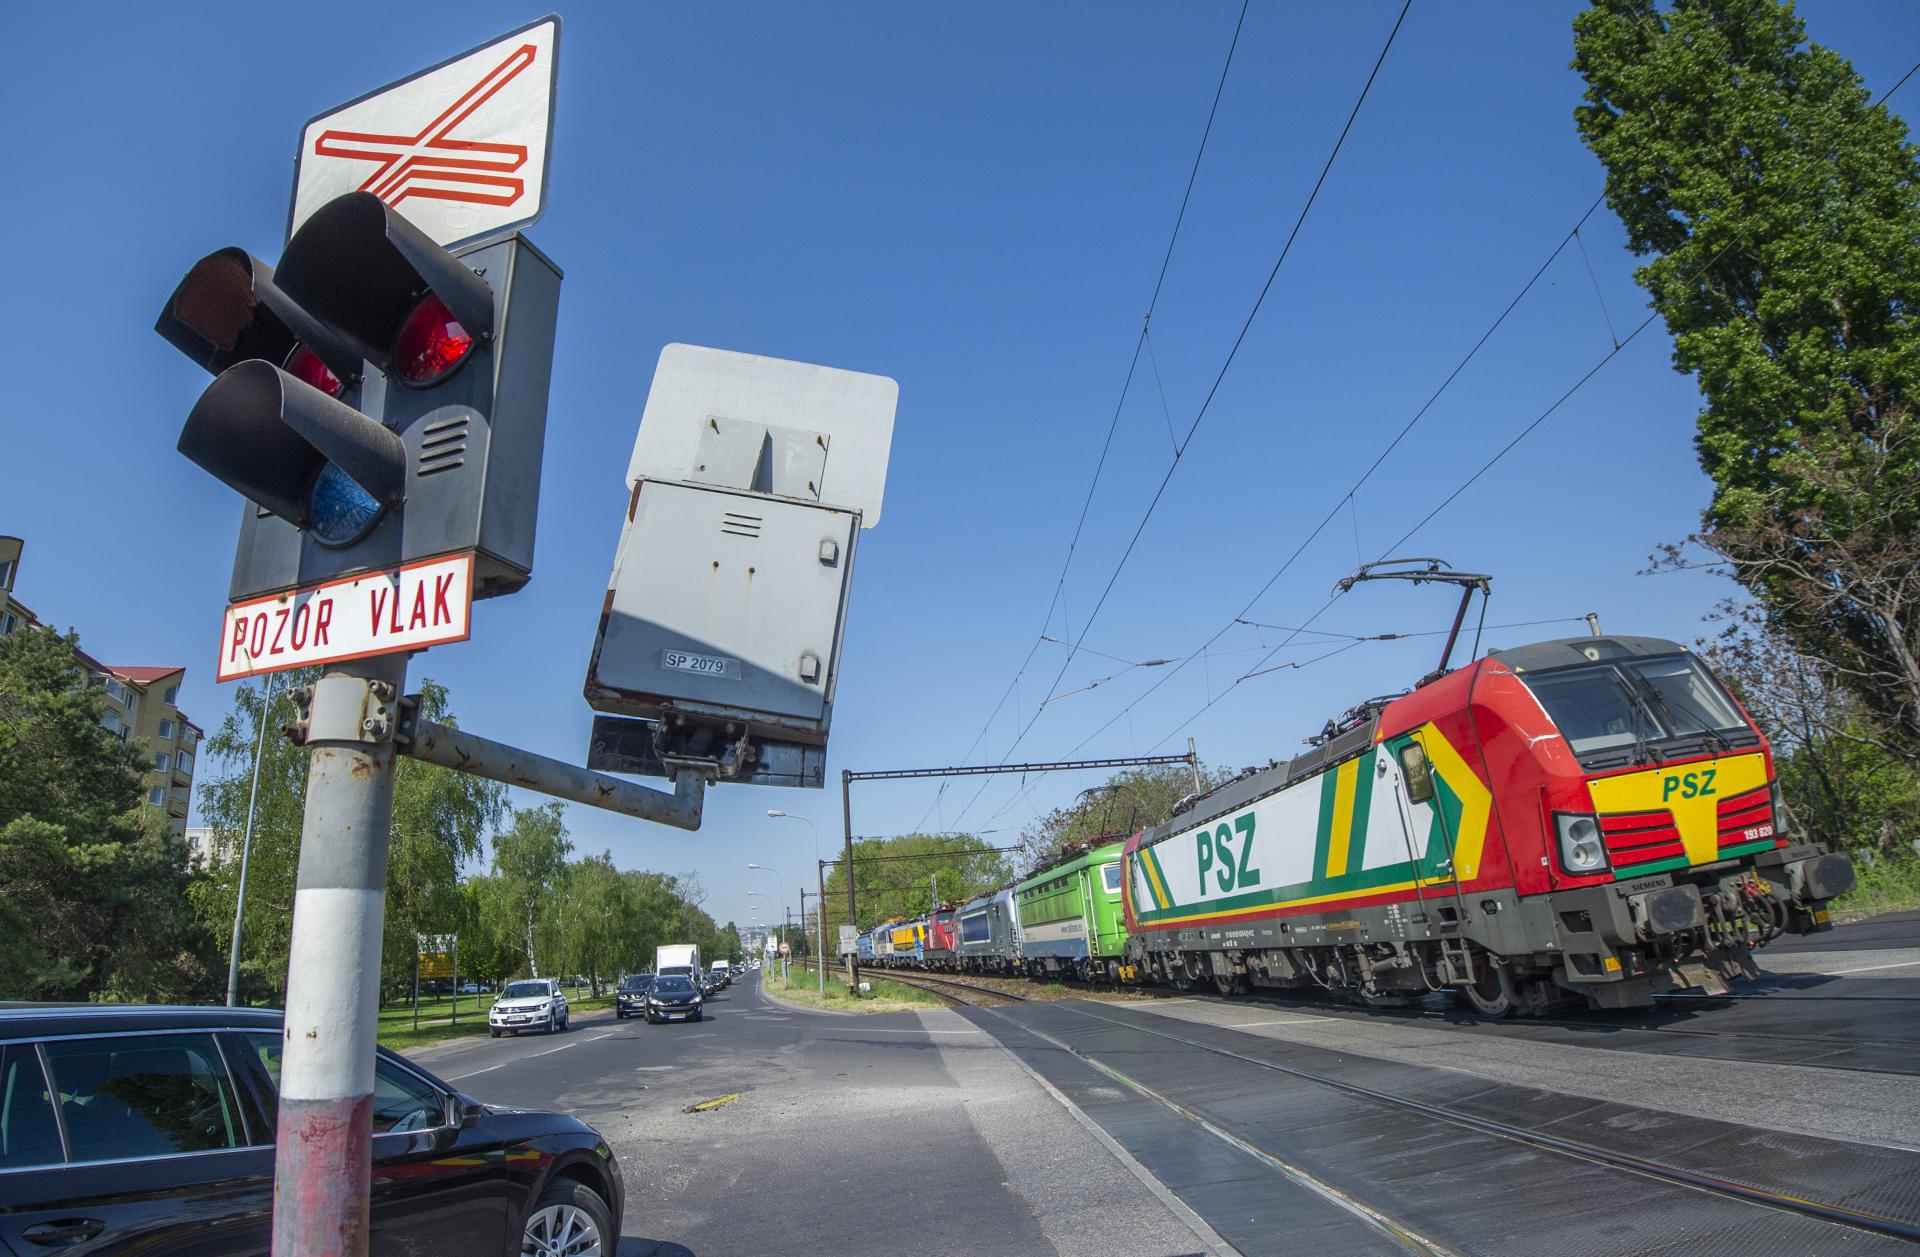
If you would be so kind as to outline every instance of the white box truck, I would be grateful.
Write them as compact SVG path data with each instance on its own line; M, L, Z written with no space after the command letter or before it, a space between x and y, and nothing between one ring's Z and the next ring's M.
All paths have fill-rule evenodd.
M665 945L657 948L655 968L656 975L680 974L694 981L697 986L702 975L700 951L696 945Z

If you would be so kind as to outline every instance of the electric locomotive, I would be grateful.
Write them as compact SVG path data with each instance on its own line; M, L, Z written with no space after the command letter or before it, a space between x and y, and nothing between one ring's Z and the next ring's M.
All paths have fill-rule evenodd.
M1777 935L1831 929L1825 903L1855 885L1848 858L1787 837L1770 747L1757 727L1701 661L1678 643L1655 638L1588 636L1499 650L1402 695L1363 704L1333 724L1306 754L1254 771L1184 804L1171 820L1126 841L1123 897L1130 976L1188 987L1323 987L1375 999L1454 989L1485 1014L1543 1013L1573 998L1599 1009L1645 1005L1659 991L1725 992L1730 979L1755 974L1751 951Z
M1055 859L1019 882L1016 889L1022 965L1029 976L1068 976L1084 981L1118 981L1127 928L1121 915L1121 842L1089 842L1070 846Z
M958 963L963 972L1013 976L1022 971L1020 921L1013 895L1015 883L1010 882L963 905L958 912Z

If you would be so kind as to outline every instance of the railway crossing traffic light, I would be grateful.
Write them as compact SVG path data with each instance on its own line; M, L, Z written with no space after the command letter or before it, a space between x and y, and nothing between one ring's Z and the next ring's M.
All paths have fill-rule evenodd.
M275 269L235 248L210 253L189 271L164 307L155 330L216 377L190 412L178 443L182 453L248 498L229 595L234 601L455 553L474 553L474 598L515 592L530 576L560 271L519 234L449 253L372 193L353 192L330 201L302 222Z

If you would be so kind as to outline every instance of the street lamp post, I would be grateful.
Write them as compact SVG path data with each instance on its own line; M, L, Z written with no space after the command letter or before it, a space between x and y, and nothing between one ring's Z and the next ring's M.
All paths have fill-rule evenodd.
M769 872L774 874L781 888L780 901L784 912L786 903L784 885L784 876L779 871L757 863L749 863L747 867L751 870ZM788 970L785 957L783 957L782 972L783 979L787 978ZM786 940L783 930L783 944Z
M242 854L231 944L225 1004L230 1007L237 1006L237 988L246 886L254 826L258 787L266 735L268 730L275 673L266 674L258 726L257 738L243 839Z
M820 862L818 854L818 834L813 822L808 818L779 809L769 809L766 814L771 818L787 818L799 820L806 824L812 837L813 850L819 882L817 893L817 934L816 957L819 974L819 989L821 996L825 995L824 977L825 973L824 895L824 865Z

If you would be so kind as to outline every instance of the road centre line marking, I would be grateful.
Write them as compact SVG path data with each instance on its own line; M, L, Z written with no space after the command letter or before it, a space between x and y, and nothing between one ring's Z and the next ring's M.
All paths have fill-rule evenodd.
M571 1048L586 1040L576 1040L565 1044L510 1061L504 1061L492 1066L465 1074L448 1076L445 1081L456 1081L488 1072L510 1065Z
M446 1076L446 1081L455 1081L480 1075L495 1070L513 1062L503 1062L482 1069L463 1074Z
M986 1033L979 1030L953 1030L872 1028L864 1030L856 1030L852 1027L846 1027L848 1030L863 1034L878 1033L921 1034L946 1034L957 1035Z
M1910 961L1826 971L1826 976L1837 976L1888 969L1920 966L1920 960Z

